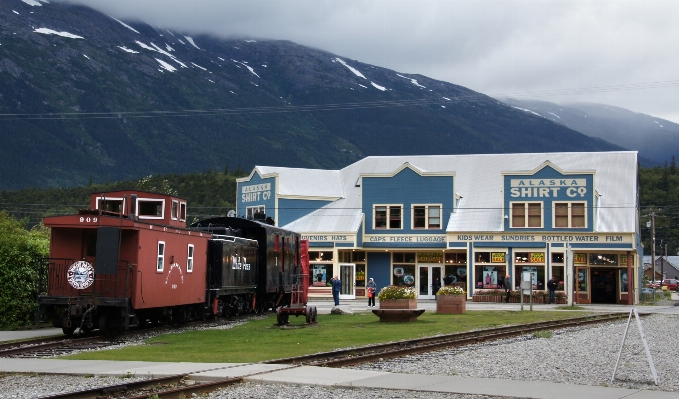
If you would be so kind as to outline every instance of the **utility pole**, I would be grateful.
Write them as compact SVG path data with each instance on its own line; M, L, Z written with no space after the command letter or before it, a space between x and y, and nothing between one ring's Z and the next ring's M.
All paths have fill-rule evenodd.
M655 213L652 209L650 214L651 218L650 222L651 224L651 239L652 245L651 249L652 261L652 280L651 287L653 290L653 299L655 303L655 289L653 285L656 279L655 270L655 261L656 263L655 254L655 228L654 221L655 217Z

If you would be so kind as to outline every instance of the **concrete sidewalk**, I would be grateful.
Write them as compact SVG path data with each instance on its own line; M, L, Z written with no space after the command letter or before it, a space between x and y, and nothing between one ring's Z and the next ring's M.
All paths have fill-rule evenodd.
M248 381L275 383L364 388L402 389L423 392L436 392L548 399L568 399L576 397L604 399L652 399L678 398L679 394L675 392L668 392L544 382L507 380L487 378L471 378L441 375L419 375L304 366L300 367L284 365L221 363L176 363L93 361L46 359L22 359L2 358L0 362L0 372L31 372L57 374L106 375L113 376L143 375L156 377L169 375L188 374L190 379L198 381L210 381L244 376Z

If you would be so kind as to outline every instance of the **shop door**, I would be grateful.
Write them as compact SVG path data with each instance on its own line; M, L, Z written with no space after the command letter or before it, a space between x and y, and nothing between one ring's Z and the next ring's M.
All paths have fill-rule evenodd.
M435 293L441 285L442 277L442 267L438 265L420 265L418 269L419 273L418 280L418 299L435 299ZM435 283L437 287L435 292L434 288Z
M589 295L590 289L589 269L584 267L576 267L576 273L574 277L575 297L575 302L579 304L588 304L592 302Z
M355 272L356 264L339 264L340 272L339 278L342 281L339 298L341 299L355 299Z
M599 303L616 304L616 291L617 293L616 284L616 270L610 269L591 269L592 277L592 282L591 286L592 292L592 303Z

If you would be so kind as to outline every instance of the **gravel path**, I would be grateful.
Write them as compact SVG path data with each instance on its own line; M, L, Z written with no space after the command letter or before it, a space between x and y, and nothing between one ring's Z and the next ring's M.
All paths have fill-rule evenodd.
M646 355L636 324L633 318L614 383L610 382L627 320L604 324L556 330L547 339L530 335L423 354L415 355L354 367L356 369L402 373L436 375L452 375L532 381L545 381L589 385L612 386L626 388L666 390L679 392L679 316L655 314L641 319L658 375L660 384L655 387Z

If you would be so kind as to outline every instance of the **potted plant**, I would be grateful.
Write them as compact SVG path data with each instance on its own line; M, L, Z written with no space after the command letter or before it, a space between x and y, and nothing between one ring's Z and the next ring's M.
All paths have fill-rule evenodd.
M411 287L397 286L391 285L381 289L377 297L380 304L380 309L417 309L417 303L415 289Z
M436 311L437 313L452 314L466 313L466 292L461 287L455 286L444 286L439 289L436 298L437 307Z

